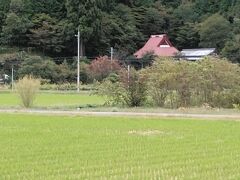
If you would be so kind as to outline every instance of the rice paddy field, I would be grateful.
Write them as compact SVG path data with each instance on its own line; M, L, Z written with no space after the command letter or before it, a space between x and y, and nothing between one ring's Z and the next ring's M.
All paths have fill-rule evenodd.
M18 114L8 114L2 113L0 116L0 179L94 179L184 179L240 179L240 122L227 120L220 121L189 119L184 119L137 117L108 117L80 116L61 116Z
M90 93L79 93L81 94L73 93L59 93L55 92L51 93L47 92L42 92L37 95L35 100L34 103L34 107L37 108L59 108L63 107L66 108L70 108L89 105L96 106L104 104L104 100L100 97L95 95L91 95ZM22 107L21 101L16 93L8 92L0 92L0 108L7 108L12 107L17 108Z

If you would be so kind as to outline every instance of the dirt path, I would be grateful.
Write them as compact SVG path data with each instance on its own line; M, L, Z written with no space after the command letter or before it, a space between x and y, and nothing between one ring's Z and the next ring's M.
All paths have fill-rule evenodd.
M228 120L228 119L240 121L240 114L232 115L223 115L203 114L194 114L174 113L151 113L131 112L97 112L77 111L70 111L50 110L26 110L8 109L2 109L1 111L0 109L0 113L9 113L13 114L17 113L24 114L37 114L56 115L70 115L89 116L130 116L134 117L138 116L143 117L164 117L193 118L203 119L222 120Z

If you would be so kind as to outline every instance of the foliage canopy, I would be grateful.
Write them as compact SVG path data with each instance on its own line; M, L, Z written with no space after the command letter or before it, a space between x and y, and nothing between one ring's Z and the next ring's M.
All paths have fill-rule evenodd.
M48 56L72 56L76 54L76 40L75 35L79 26L82 37L83 53L90 57L102 55L106 55L112 45L118 51L130 55L143 45L149 37L149 35L167 33L172 41L179 49L186 48L209 47L216 47L219 53L224 47L224 56L235 51L231 59L236 62L239 62L239 48L232 47L231 40L240 35L239 28L239 23L240 19L239 10L240 5L239 1L231 1L227 0L213 1L200 0L192 1L185 0L183 1L177 0L172 1L160 0L88 0L84 1L68 0L50 0L46 1L30 0L1 0L0 9L0 33L1 45L24 48L32 47L37 51L43 53Z

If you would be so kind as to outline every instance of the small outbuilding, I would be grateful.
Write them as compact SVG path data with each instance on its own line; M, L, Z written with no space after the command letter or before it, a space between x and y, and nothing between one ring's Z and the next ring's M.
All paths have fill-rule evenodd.
M139 59L143 57L145 55L149 53L151 53L156 56L161 57L175 57L179 52L173 45L170 41L167 35L165 34L161 34L163 35L152 35L150 38L143 47L134 54L135 57Z
M216 54L216 49L214 48L201 48L199 49L183 49L180 54L181 59L185 59L191 61L195 61L200 60L207 56L215 56Z

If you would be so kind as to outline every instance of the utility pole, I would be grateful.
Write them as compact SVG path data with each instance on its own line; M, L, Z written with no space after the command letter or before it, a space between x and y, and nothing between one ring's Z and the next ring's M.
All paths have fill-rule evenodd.
M78 27L78 33L77 37L78 41L78 52L77 67L77 92L80 92L80 31Z

